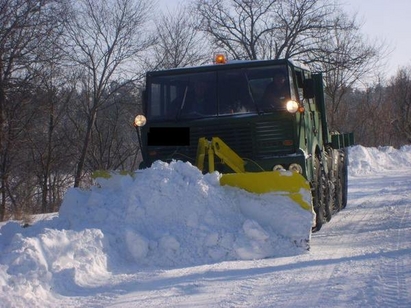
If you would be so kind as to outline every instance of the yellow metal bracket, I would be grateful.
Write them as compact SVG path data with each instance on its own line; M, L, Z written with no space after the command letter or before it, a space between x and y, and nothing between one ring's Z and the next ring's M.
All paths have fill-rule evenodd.
M215 171L214 155L218 156L221 160L222 163L228 165L234 172L239 173L245 173L245 164L244 160L240 157L225 143L221 139L217 137L212 137L211 141L206 139L207 138L203 137L199 139L197 150L196 161L196 165L202 172L204 169L204 164L205 156L208 155L208 162L209 172Z

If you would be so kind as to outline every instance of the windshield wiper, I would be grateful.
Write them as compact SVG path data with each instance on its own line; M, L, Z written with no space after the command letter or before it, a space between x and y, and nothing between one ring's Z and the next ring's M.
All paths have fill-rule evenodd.
M183 97L180 105L179 106L176 116L176 120L179 120L183 107L184 108L186 101L187 94L188 90L188 84L185 88Z

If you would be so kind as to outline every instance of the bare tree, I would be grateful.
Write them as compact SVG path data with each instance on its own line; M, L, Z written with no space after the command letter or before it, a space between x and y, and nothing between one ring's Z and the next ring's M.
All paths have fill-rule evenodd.
M31 168L26 168L32 172L31 177L35 176L37 180L36 190L40 196L37 199L41 206L38 210L43 213L50 212L57 210L60 204L64 192L70 182L69 177L72 158L75 153L69 145L66 136L64 122L67 118L65 113L75 90L72 82L70 82L70 76L65 76L61 70L62 68L55 63L49 61L50 67L46 66L47 71L37 80L36 86L36 90L33 96L33 101L37 107L35 113L35 117L32 122L31 129L26 134L26 139L29 146L28 152L30 158Z
M195 21L195 16L191 14L188 7L180 5L172 11L161 13L156 24L157 43L154 48L155 62L153 66L156 69L163 69L190 66L203 64L210 59L210 54L208 45L201 32L197 31L193 25Z
M251 1L243 0L197 0L195 10L200 19L198 28L208 34L214 45L227 51L236 59L259 59L300 58L308 62L308 54L318 48L317 41L324 37L324 33L334 26L335 13L338 6L335 2L320 0L255 0Z
M389 99L395 109L396 112L394 120L392 122L398 134L403 137L405 143L411 143L411 67L400 69L395 77L391 80L389 88Z
M74 61L83 68L83 74L86 87L86 95L83 96L86 109L87 124L75 174L74 186L79 186L81 180L89 146L98 111L115 91L109 89L110 82L115 79L132 80L136 77L138 69L138 57L153 44L153 39L147 35L147 27L143 27L148 23L154 2L147 0L82 0L75 3L69 11L67 23L68 42L68 53Z
M127 85L120 88L115 94L111 96L106 107L100 110L98 118L96 120L92 137L89 154L87 160L87 165L94 170L133 170L137 168L136 164L137 152L138 151L134 126L132 126L132 120L135 116L138 99L137 94L135 90L136 86L132 83L128 83ZM119 88L115 81L109 88Z
M249 1L235 0L222 1L216 0L197 0L195 11L199 18L198 29L205 32L209 37L213 45L226 51L235 59L260 59L266 54L271 53L266 49L271 47L261 43L267 40L272 36L272 32L278 30L278 25L275 23L274 16L275 7L277 0L266 1L262 0Z
M319 48L319 43L324 42L326 33L335 26L345 28L348 26L343 23L336 23L335 20L339 19L340 9L337 1L321 0L278 0L276 4L274 18L277 26L275 31L271 32L268 43L272 52L268 56L275 59L282 58L293 58L307 63L312 62L312 54L316 52Z
M32 90L30 83L36 72L35 67L41 64L44 60L41 56L40 49L49 42L49 36L55 32L54 28L58 22L59 11L57 9L60 1L46 0L41 1L31 0L5 0L0 3L0 162L1 194L0 219L4 219L5 211L7 203L17 206L16 195L11 192L21 182L13 172L19 172L20 155L24 152L24 142L22 138L29 127L30 122L33 118L34 107L31 100ZM15 187L10 187L12 182Z
M328 117L330 126L336 129L341 129L336 125L336 118L341 116L339 110L344 98L357 83L374 76L386 54L387 49L384 42L375 41L371 43L367 40L361 32L361 24L357 22L355 15L350 17L342 12L340 12L334 22L334 27L330 29L324 34L324 38L319 41L317 50L310 54L310 63L313 68L324 73L325 82L326 86L325 91L329 99L328 110Z

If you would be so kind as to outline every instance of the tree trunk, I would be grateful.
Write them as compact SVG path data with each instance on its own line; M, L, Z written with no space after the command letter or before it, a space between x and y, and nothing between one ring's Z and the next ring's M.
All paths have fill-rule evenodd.
M97 108L93 108L91 112L91 117L88 122L87 124L87 128L85 137L79 161L77 165L77 169L76 171L74 183L74 187L79 187L81 180L85 162L86 157L91 137L92 133L92 128L93 128L97 113Z

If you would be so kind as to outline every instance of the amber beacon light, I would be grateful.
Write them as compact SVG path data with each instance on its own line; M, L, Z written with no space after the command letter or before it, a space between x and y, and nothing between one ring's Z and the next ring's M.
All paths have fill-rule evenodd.
M227 59L225 54L221 53L217 53L216 55L215 53L214 59L214 63L217 64L223 64L227 63Z

